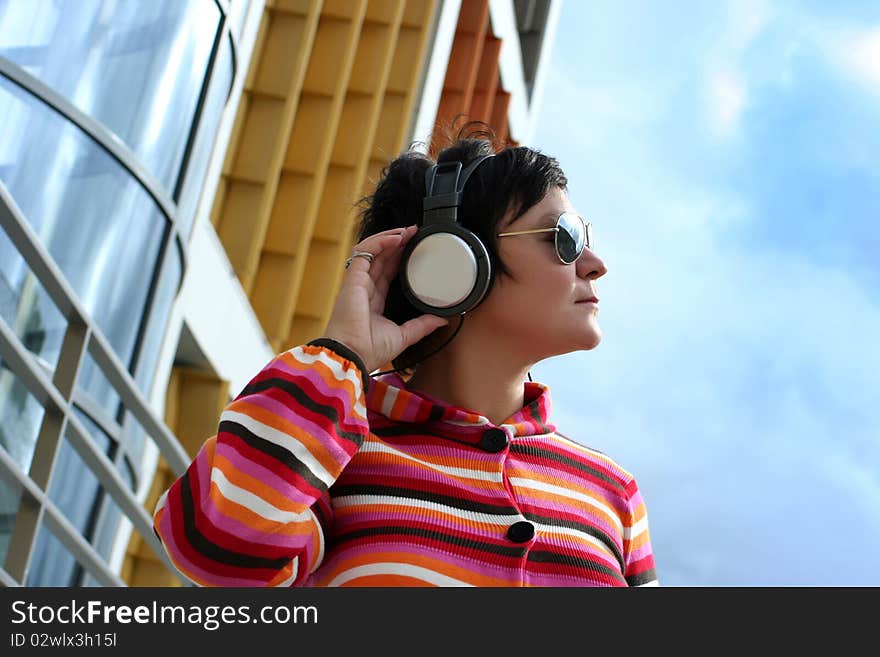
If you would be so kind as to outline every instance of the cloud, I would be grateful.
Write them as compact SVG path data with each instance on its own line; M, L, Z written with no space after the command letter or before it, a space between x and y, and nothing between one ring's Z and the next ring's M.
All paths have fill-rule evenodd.
M857 68L875 48L871 30L849 31L822 19L820 32L796 11L773 15L764 3L731 6L707 47L687 60L660 47L641 53L654 72L647 88L638 66L614 69L629 24L600 21L609 51L591 53L604 66L600 80L582 78L571 69L545 90L556 102L543 104L537 144L560 159L572 183L572 202L592 217L608 274L598 281L604 339L595 351L564 356L541 363L531 374L552 387L555 419L561 431L613 458L635 475L646 498L661 581L668 585L880 584L880 559L871 549L880 538L880 412L875 399L880 386L880 297L874 280L850 261L826 258L828 245L810 251L794 238L816 215L842 231L851 218L835 208L860 190L854 180L871 165L844 148L815 169L799 167L798 186L780 189L780 202L770 208L756 193L790 176L792 153L818 158L822 153L789 142L803 133L776 127L803 120L804 91L817 96L831 88L802 55L819 52L820 35L846 34L856 60L835 55L841 70L869 85L873 72ZM832 103L810 120L836 127L835 138L864 140L865 125L840 122L844 106ZM706 16L662 26L672 49L679 47L677 34L703 30ZM828 177L823 165L848 173L821 187L816 206L794 202ZM743 140L734 163L730 148L721 149L692 125L706 120L713 138ZM772 224L780 235L745 240L743 234ZM573 43L562 63L574 61L579 48ZM752 130L740 129L749 110Z
M709 81L709 92L712 111L712 123L716 133L722 136L728 136L735 132L741 114L747 103L747 92L743 81L738 73L732 72L718 72Z
M833 52L851 77L876 93L880 93L880 27L854 34L838 35L834 42Z
M704 91L709 112L709 123L712 133L719 138L729 138L737 132L741 116L749 103L749 92L748 73L743 64L743 59L751 46L774 18L765 0L735 1L722 9L726 14L724 24L714 44L700 57L705 60L704 75Z

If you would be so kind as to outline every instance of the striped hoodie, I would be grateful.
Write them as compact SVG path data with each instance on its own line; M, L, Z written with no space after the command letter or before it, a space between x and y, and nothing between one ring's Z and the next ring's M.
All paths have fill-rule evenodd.
M158 500L153 525L174 565L189 579L203 586L637 586L657 584L645 505L634 478L607 456L562 436L550 420L550 389L533 381L524 383L525 407L497 426L482 415L409 390L395 373L372 379L364 374L357 355L325 339L286 351L267 365L222 412L217 434L207 440L187 470Z

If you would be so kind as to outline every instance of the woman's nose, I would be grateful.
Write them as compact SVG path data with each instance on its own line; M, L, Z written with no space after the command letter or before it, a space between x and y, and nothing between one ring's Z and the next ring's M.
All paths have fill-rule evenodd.
M595 279L599 278L607 273L607 268L603 260L590 249L586 247L576 262L577 274L580 277L584 277L590 279Z

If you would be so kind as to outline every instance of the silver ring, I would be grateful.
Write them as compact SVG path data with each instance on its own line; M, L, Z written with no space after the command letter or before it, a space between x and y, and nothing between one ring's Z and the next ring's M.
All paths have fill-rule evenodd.
M363 257L367 259L371 263L375 257L373 253L356 251L345 261L345 269L349 269L350 265L354 258L359 257Z

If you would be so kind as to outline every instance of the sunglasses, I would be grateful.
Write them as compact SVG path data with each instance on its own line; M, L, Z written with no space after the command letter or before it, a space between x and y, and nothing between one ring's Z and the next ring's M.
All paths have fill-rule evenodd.
M564 212L558 216L555 227L500 233L496 236L498 237L549 232L555 232L555 246L557 255L563 264L572 264L579 258L585 248L592 250L594 245L592 233L592 222L585 222L583 218L576 214L569 212Z

